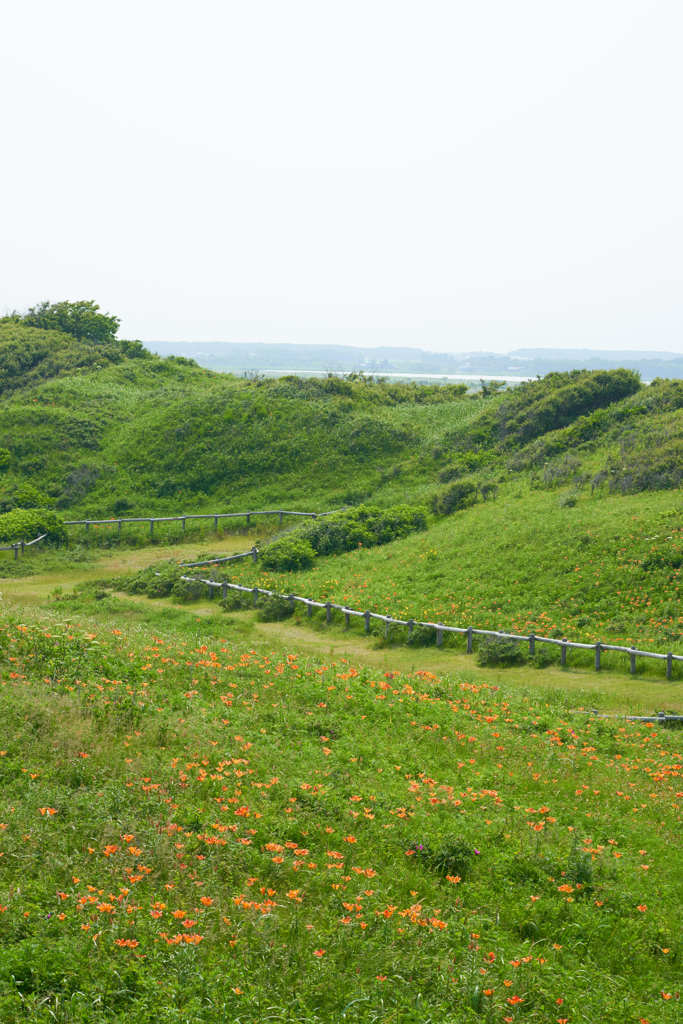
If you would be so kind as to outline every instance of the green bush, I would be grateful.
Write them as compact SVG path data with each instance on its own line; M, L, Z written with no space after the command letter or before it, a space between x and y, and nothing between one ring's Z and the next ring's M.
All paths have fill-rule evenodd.
M265 622L280 621L292 616L294 612L294 603L289 601L285 598L277 596L267 596L259 599L257 614L258 619Z
M221 601L221 607L226 611L231 611L247 609L252 607L253 603L253 598L251 592L240 591L236 590L228 589L225 596Z
M477 651L477 661L480 666L509 666L523 664L527 661L526 654L519 641L515 640L496 637L484 637L479 644Z
M5 471L9 467L11 460L11 455L10 451L6 448L0 448L0 472Z
M315 552L309 541L299 536L294 535L282 537L267 545L261 554L261 563L264 568L279 571L297 570L309 568L314 562Z
M361 546L368 547L386 543L426 528L426 511L421 507L402 505L383 508L367 505L360 505L352 509L341 511L317 520L302 528L301 533L317 554L324 555L343 553Z
M179 577L174 582L171 589L171 594L174 599L180 603L188 603L202 599L210 596L210 589L203 583L197 580L185 580Z
M13 508L28 509L46 508L50 501L45 494L33 485L29 483L25 483L14 489L11 500Z
M641 431L623 439L620 453L609 460L603 472L611 492L624 493L676 489L683 483L683 437L680 431L667 432Z
M116 580L118 586L127 593L136 594L143 594L149 597L161 598L170 596L181 574L181 570L176 562L164 562L153 564L134 575Z
M417 858L439 875L459 876L464 879L468 874L475 857L479 855L479 851L471 844L459 838L453 837L444 839L436 849L428 842L412 842L409 847Z
M463 480L456 483L444 491L434 496L432 504L435 514L442 515L447 515L455 511L469 507L476 503L478 495L478 488L474 482Z
M406 643L410 646L422 647L435 645L436 641L436 630L432 627L420 625L415 625L412 631L407 638Z
M47 539L54 541L66 540L66 531L62 521L54 512L43 508L27 509L17 508L0 516L0 541L12 542L24 540L29 542L42 534L47 534Z

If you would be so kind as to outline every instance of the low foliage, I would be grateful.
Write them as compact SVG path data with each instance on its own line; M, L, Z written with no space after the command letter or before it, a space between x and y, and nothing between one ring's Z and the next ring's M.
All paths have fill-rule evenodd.
M294 612L294 604L281 596L265 596L259 598L257 606L257 617L260 621L269 622L281 621L292 616Z
M420 671L382 675L345 662L307 661L288 649L260 651L166 616L164 628L127 627L116 620L116 604L96 600L99 620L64 620L70 605L59 606L59 617L0 626L0 711L5 727L0 763L0 1020L81 1024L281 1020L292 1024L497 1021L616 1020L677 1021L680 935L676 841L680 767L677 736L640 723L605 722L566 712L563 697L541 697Z
M302 534L317 554L324 555L336 554L362 547L366 548L384 544L426 528L426 516L424 508L402 505L384 508L368 505L360 505L348 510L341 511L317 520L302 528Z
M445 490L435 495L432 503L433 511L438 515L448 515L455 511L467 508L475 504L478 497L478 488L476 482L469 480L463 480L455 483Z
M37 508L27 509L17 508L13 510L0 515L0 541L30 541L43 534L47 534L47 540L54 541L62 541L66 539L66 532L62 520L51 510Z
M484 636L481 640L477 648L477 663L482 666L506 666L523 664L527 659L526 653L518 640Z
M284 536L273 541L264 548L261 554L261 561L264 568L282 571L305 569L311 567L314 561L316 552L308 540L300 536Z

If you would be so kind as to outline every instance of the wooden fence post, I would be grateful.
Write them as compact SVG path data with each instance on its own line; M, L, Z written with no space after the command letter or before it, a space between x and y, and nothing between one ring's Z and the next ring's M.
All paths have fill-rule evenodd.
M561 666L566 668L567 660L567 638L562 638L561 655Z
M467 631L467 653L472 655L473 649L473 628L468 626Z
M246 526L248 527L250 524L250 513L246 513Z
M363 613L364 623L364 629L366 634L369 634L370 630L370 621L371 615L370 611L366 611Z
M150 518L149 522L150 534L150 539L153 539L154 531L154 520Z
M443 631L440 625L436 625L436 646L441 647L443 643Z
M345 621L345 628L348 629L350 625L350 617L349 613L346 609L344 613Z
M184 516L181 520L182 524L182 527L183 535L186 531L186 519Z
M668 652L666 656L666 677L669 681L672 677L672 670L673 656L672 652Z
M313 607L310 601L309 600L306 604L307 613L307 617L310 618L312 617Z
M214 527L217 532L218 529L218 515L214 516Z
M595 670L598 671L600 670L601 645L599 641L595 646Z
M635 654L636 649L632 646L630 653L630 672L632 675L636 673L636 652Z
M532 633L528 638L529 646L529 653L532 657L535 653L535 634Z
M121 532L122 522L120 518L117 522L117 527L118 527L117 531L119 538L121 534Z
M283 522L283 515L284 515L283 511L280 511L279 514L279 525L281 526Z
M222 599L226 601L228 589L227 583L223 583L221 589Z
M326 622L328 625L331 621L331 604L328 600L325 605L326 611Z
M253 562L256 562L258 558L258 551L256 547L257 546L252 546L251 553L252 558Z
M415 623L414 624L414 620L410 619L407 624L408 630L409 638L412 636Z
M18 560L18 545L14 543L13 547L14 555L14 560Z
M257 587L253 588L252 592L253 598L253 605L254 607L258 604L257 603L259 592L259 588Z
M385 630L384 632L385 640L389 639L390 624L388 620L389 619L385 619Z

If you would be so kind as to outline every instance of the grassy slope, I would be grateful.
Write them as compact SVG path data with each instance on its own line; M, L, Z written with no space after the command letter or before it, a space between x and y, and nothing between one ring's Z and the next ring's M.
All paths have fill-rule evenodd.
M295 573L266 573L245 562L233 571L235 581L253 582L284 593L295 593L406 618L551 635L666 647L680 640L680 595L681 515L678 494L664 492L626 496L583 496L575 507L561 507L556 493L522 490L516 483L502 488L497 500L465 510L436 523L427 531L381 547L318 560L312 570Z
M6 490L28 479L73 514L109 515L120 498L134 511L149 513L281 502L284 494L294 507L326 506L379 490L397 462L409 461L413 487L419 490L424 471L418 454L434 435L477 413L477 404L461 397L435 407L413 403L395 406L380 387L355 386L350 395L326 392L315 382L247 381L166 360L128 359L115 366L32 383L0 403L0 446L8 446L14 458L3 483ZM402 388L403 395L422 394L419 389Z
M679 734L618 722L597 722L567 713L563 696L511 689L428 671L384 675L358 664L298 658L296 648L238 640L228 622L137 604L132 618L124 604L90 599L77 613L69 599L50 612L27 611L0 631L0 710L7 729L0 753L0 1019L4 1021L253 1021L328 1022L607 1021L676 1021L680 928L680 873L675 852L680 764ZM428 851L445 856L442 871Z

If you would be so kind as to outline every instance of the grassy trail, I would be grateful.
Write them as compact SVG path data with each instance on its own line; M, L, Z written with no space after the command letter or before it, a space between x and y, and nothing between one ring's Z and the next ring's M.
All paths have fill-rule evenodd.
M27 577L3 577L0 565L0 599L8 604L36 606L42 604L56 587L61 587L66 592L80 583L128 573L144 568L154 562L165 560L190 561L197 558L197 550L202 542L195 540L187 543L147 548L119 549L113 553L109 551L103 552L99 558L94 552L94 560L86 566L80 565L72 569L59 568ZM223 556L243 551L249 544L243 535L231 535L210 541L212 554ZM208 542L204 541L203 546L207 546Z

